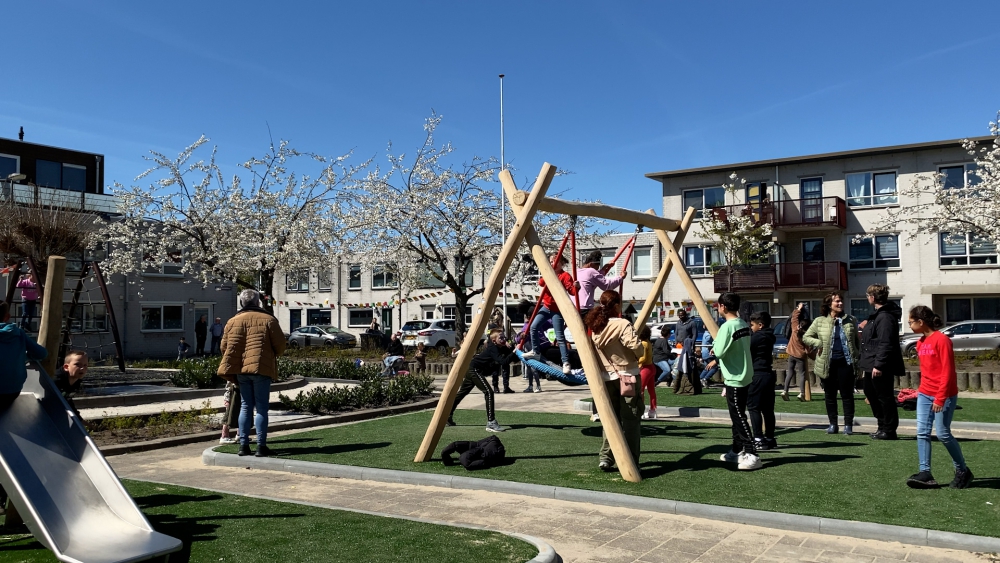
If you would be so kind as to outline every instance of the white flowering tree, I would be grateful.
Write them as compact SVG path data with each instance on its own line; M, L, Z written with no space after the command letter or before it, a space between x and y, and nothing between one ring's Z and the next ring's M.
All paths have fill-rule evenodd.
M365 269L388 268L395 274L402 298L410 291L429 286L443 287L455 295L457 331L463 332L470 300L483 292L483 276L472 276L473 271L490 270L504 242L501 236L501 196L497 176L500 169L496 158L475 156L463 163L455 162L455 148L449 143L437 144L434 135L442 117L433 113L424 123L424 141L412 156L394 153L390 142L387 152L388 169L372 168L364 180L344 190L338 208L344 224L349 225L346 248ZM569 217L549 216L535 222L543 240L551 240L569 227ZM512 278L517 279L527 265L523 262L512 265ZM513 213L507 211L507 233L514 227ZM587 225L577 225L583 231Z
M1000 111L997 120L989 123L992 142L981 142L965 139L962 145L974 159L974 165L965 169L962 179L950 178L938 173L917 176L909 187L900 190L901 207L887 210L870 230L874 232L890 232L901 230L909 240L922 234L946 233L950 242L964 244L968 235L972 245L1000 246ZM899 229L901 223L909 223L912 229ZM937 235L925 242L936 242Z
M276 270L295 268L323 268L331 263L331 249L337 248L340 229L331 208L336 192L354 179L367 163L351 167L346 162L351 153L332 158L295 150L285 141L270 145L264 156L251 158L239 165L239 172L226 182L213 149L206 160L193 160L209 139L202 137L174 158L152 151L147 159L154 165L135 179L154 178L148 187L115 185L114 192L120 199L121 217L101 222L94 239L110 241L111 252L104 266L110 272L125 274L156 271L166 266L191 276L205 284L229 280L243 287L253 287L270 297ZM292 172L292 164L315 168L315 175Z
M712 241L713 250L721 254L725 266L739 268L766 261L774 251L774 243L771 238L772 230L771 224L760 210L749 206L737 213L726 212L725 207L715 211L706 210L700 224L700 235ZM726 193L731 195L734 202L745 190L746 180L741 178L734 172L729 177L729 181L722 186Z

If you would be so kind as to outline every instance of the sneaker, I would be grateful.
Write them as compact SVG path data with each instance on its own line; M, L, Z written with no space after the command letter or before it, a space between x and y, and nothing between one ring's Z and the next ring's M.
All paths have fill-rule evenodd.
M262 444L257 447L255 454L256 457L270 457L273 453L271 449L265 445Z
M891 433L884 431L879 431L870 437L874 440L896 440L899 438L895 432Z
M506 429L499 425L498 421L492 420L494 421L488 421L486 428L487 431L497 433L506 431Z
M953 489L964 489L969 486L973 479L973 475L970 469L966 468L965 470L956 470L955 477L948 487Z
M773 438L765 438L764 441L767 445L769 450L775 450L779 448L777 441Z
M563 363L562 366L562 370L565 375L569 375L572 371L572 367L570 363Z
M530 386L523 391L525 393L530 393L534 392L533 388Z
M611 461L601 460L598 466L601 471L606 472L610 472L614 471L614 465Z
M764 440L759 438L754 438L755 447L756 451L767 451L771 449L769 444Z
M907 479L906 483L910 488L921 489L937 488L939 485L934 479L931 473L927 471L922 471L913 475L912 475Z
M826 433L829 434L838 434L839 430L838 426L836 425L831 425L827 428Z
M738 468L740 470L755 470L762 467L762 463L758 455L748 453L744 453L739 455Z
M797 399L801 402L806 402L806 398L805 398L804 394L800 393L799 392Z
M237 441L233 438L229 437L221 437L219 441L219 444L225 445L230 444L235 444L236 442Z
M651 408L647 413L647 419L656 419L657 417L656 409L655 408Z
M739 463L739 454L731 450L721 456L720 457L720 461L731 463Z
M537 393L541 392L541 389L540 384L536 384L535 391Z
M843 433L848 436L853 435L853 427L850 425L845 425Z
M251 452L252 453L250 449L249 444L240 444L237 454L239 456L244 456L251 455Z
M452 418L450 417L446 420L445 426L448 427L456 426L456 424Z
M516 392L508 387L503 390L503 394L512 394Z
M789 401L789 395L787 391L783 391L781 394L781 397L783 401Z
M599 422L600 420L600 415L597 413L595 413L591 415L590 420L593 422Z
M525 360L531 360L536 359L539 357L537 353L533 350L532 351L524 352L521 357Z

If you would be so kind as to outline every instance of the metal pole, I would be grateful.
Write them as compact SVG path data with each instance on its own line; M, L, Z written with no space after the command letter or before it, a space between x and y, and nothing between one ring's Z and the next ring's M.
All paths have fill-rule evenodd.
M506 170L504 147L504 129L503 106L503 82L504 74L500 74L500 137L501 159L501 172ZM505 330L509 326L507 296L507 273L505 270L502 285L502 300L503 326ZM506 244L506 221L505 216L506 200L501 188L500 196L501 210L501 237Z

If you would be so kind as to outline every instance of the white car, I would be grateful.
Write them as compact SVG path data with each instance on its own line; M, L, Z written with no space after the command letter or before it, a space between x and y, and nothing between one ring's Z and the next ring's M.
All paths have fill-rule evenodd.
M401 339L404 347L415 347L422 342L427 348L437 348L444 353L449 352L451 348L456 346L456 332L455 319L428 319L426 320L415 320L406 322L401 329L402 335Z

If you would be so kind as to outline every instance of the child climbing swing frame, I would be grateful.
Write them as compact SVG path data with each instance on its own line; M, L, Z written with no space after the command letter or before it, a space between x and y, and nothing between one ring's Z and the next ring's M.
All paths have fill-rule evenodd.
M575 216L588 216L640 225L653 229L666 254L668 260L662 265L645 304L634 325L637 329L646 322L671 270L675 269L710 333L715 336L718 329L713 316L683 264L679 251L696 212L690 207L681 221L657 216L652 209L642 212L600 204L580 203L545 197L557 169L545 162L530 193L518 190L509 171L505 170L500 173L501 184L517 220L501 251L484 288L483 301L477 309L467 334L475 335L484 333L504 277L523 241L527 244L540 273L573 334L587 335L583 321L568 292L562 287L533 226L534 215L539 211ZM460 348L427 431L415 457L416 462L429 462L440 439L460 385L475 353L477 338L466 338ZM602 423L617 421L601 376L603 368L590 339L578 338L577 349ZM604 427L610 445L622 477L628 482L641 482L641 476L638 467L629 450L620 426L613 423ZM672 242L667 232L677 232Z

